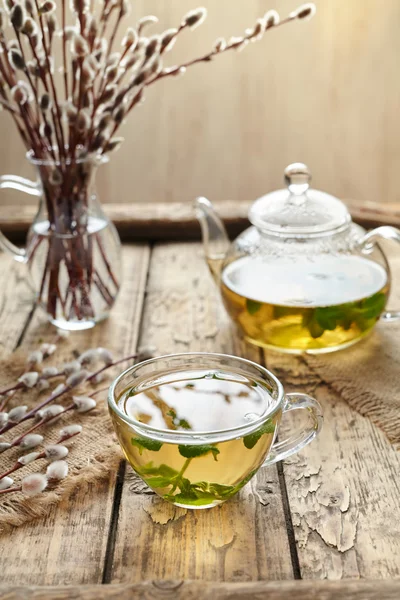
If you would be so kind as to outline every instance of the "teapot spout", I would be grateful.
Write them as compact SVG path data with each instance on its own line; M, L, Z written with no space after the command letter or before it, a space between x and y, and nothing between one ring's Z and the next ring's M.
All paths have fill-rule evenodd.
M198 197L195 202L195 214L200 223L201 227L205 256L212 275L216 282L219 283L221 275L222 266L228 250L230 243L226 230L221 220L217 214L211 202L207 199L203 197Z

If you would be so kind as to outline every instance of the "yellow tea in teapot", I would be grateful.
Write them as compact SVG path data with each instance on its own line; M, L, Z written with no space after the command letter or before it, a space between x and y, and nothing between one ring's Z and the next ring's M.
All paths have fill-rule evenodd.
M141 423L163 430L176 433L176 443L164 442L156 435L152 438L136 434L132 427L113 412L112 416L119 440L129 462L142 479L164 499L180 506L205 508L217 505L231 497L246 484L263 462L273 442L281 414L280 410L263 423L256 431L244 436L233 433L225 440L209 443L209 434L214 432L217 440L219 431L248 425L266 413L270 405L265 389L252 379L219 370L198 370L179 373L179 380L175 374L158 375L156 384L146 383L145 389L132 388L123 392L118 401L118 407L123 413ZM190 432L187 443L182 441L181 432Z
M389 289L387 273L379 264L359 256L343 255L324 257L319 256L314 262L310 256L290 262L286 259L275 259L270 263L265 259L249 256L230 263L222 272L222 293L225 305L230 315L243 332L247 340L259 346L268 347L287 352L324 352L348 346L367 334L373 327L386 305Z

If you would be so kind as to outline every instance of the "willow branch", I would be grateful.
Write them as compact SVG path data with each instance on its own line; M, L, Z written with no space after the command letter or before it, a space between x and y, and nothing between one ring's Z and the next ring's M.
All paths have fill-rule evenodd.
M17 82L15 78L15 74L13 69L8 59L8 51L5 38L3 34L1 34L0 39L0 45L3 50L4 62L0 58L0 68L3 76L6 82L10 89L11 89L15 86ZM37 139L35 133L32 129L29 118L23 105L20 105L19 110L20 116L25 125L27 134L29 135L31 147L37 148Z
M21 420L16 423L8 423L0 430L0 434L3 434L26 421L34 417L38 411L44 408L56 400L71 392L76 386L70 385L66 385L63 389L58 392L54 391L48 398L31 409ZM139 354L137 351L136 353L113 362L104 366L93 373L88 375L80 384L81 385L92 382L96 377L105 371L114 367L124 362L138 358Z
M253 39L252 33L229 44L222 50L213 49L212 51L205 55L191 60L178 66L174 67L170 69L161 71L157 76L145 83L145 88L169 76L176 76L180 70L185 69L200 63L211 62L215 56L220 55L231 50L236 50ZM286 24L297 19L295 16L290 16L268 28L266 32Z
M65 97L66 102L69 96L68 83L67 61L66 38L66 4L65 0L62 0L62 20L63 38L62 42L63 48L63 75L64 79Z
M108 47L106 62L111 53L114 42L120 25L123 17L122 10L122 8L121 8L115 23L112 34L111 33L110 41Z
M62 124L62 117L58 101L57 93L51 69L51 64L47 45L43 20L40 10L38 0L35 0L36 9L39 16L39 20L42 37L43 48L45 53L47 68L54 101L55 111L57 115L57 120L54 116L55 132L59 147L59 155L65 157L65 151L66 153L64 135ZM54 108L53 110L53 116L54 114Z
M19 112L8 102L0 98L0 104L6 109L10 112L18 116L19 117L21 116Z
M61 412L48 418L44 418L24 432L18 437L11 441L11 448L20 445L21 441L28 435L35 431L44 425L46 425L58 419L63 415L75 408L75 404L70 404Z

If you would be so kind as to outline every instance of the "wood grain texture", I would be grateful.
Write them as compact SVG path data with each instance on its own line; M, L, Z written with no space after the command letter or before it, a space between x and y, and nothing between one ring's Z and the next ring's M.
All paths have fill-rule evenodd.
M125 204L107 204L103 207L106 213L116 226L122 239L127 241L138 240L142 241L179 240L198 240L200 236L200 228L191 203L169 203L145 204L141 203ZM381 204L372 202L366 203L354 200L346 200L354 220L367 228L387 224L400 227L400 205L396 203ZM13 240L23 243L26 233L34 218L36 211L35 206L3 206L0 210L0 229ZM235 237L250 225L247 218L250 202L230 201L226 200L214 202L214 206L224 223L231 238Z
M189 201L196 195L208 195L212 198L254 199L267 191L281 186L283 170L289 163L299 160L308 163L313 172L316 186L339 196L386 202L399 200L397 176L400 151L399 120L400 81L398 74L400 3L396 0L316 0L318 13L309 23L297 23L268 34L262 43L251 45L241 54L229 53L213 63L199 65L180 79L165 81L149 91L146 103L131 116L122 133L126 138L125 147L100 176L103 203ZM217 37L239 35L269 8L277 8L283 16L302 3L295 0L233 2L229 0L202 0L209 11L208 20L201 28L182 37L171 56L171 63L202 54L210 48ZM134 24L139 16L157 13L164 28L178 25L184 13L197 4L191 0L136 0L128 24ZM4 112L0 122L0 132L4 143L0 151L1 173L31 174L11 120ZM16 195L4 190L0 202L12 204Z
M115 474L106 482L78 490L65 500L42 521L17 529L9 536L1 538L1 583L13 585L80 585L70 589L0 588L0 600L86 598L192 598L197 600L247 598L280 600L294 593L301 600L334 600L340 595L350 600L391 600L400 596L399 583L388 580L400 576L400 538L399 485L400 459L381 432L353 410L313 372L304 360L268 352L264 355L267 365L284 382L286 391L306 391L318 397L325 411L325 424L322 436L302 453L284 462L284 474L297 545L297 555L302 576L313 582L248 583L256 580L292 579L294 574L282 496L281 481L275 468L264 469L235 499L210 511L187 511L173 507L155 497L128 469L122 488L120 508L114 504ZM205 266L201 245L197 243L155 245L149 267L150 251L146 245L124 248L125 287L109 321L84 334L75 334L78 349L94 344L110 347L121 353L135 348L137 344L155 345L157 353L197 350L225 352L262 360L259 351L244 345L233 332ZM32 298L11 259L0 253L0 284L3 288L0 322L4 351L11 351L23 333L23 347L33 348L38 337L51 340L54 332L37 313L24 333L32 307ZM134 585L83 588L82 584L99 583L103 580ZM180 579L174 583L151 583L151 579ZM334 584L319 583L320 578L344 580ZM379 582L347 581L360 578L375 579ZM182 583L181 579L203 581Z
M33 522L13 530L11 534L1 536L1 583L49 585L101 583L102 579L113 502L116 473L112 473L108 481L102 481L83 486L64 498L60 504L50 509L46 519ZM149 257L148 246L124 246L123 259L124 285L111 317L104 323L89 331L75 334L73 339L79 352L93 346L105 346L121 356L134 352L137 344ZM23 349L37 348L37 339L54 340L54 328L45 322L38 310L28 328L22 344ZM71 356L63 356L63 349L60 343L58 350L59 357L71 360Z
M20 587L16 588L0 586L0 600L154 600L158 599L173 600L263 600L284 600L293 596L298 600L336 600L341 597L347 600L398 600L400 592L400 581L357 581L335 582L310 582L304 581L286 582L213 583L201 581L153 581L130 585L87 586L73 587L54 587L50 588L42 587Z
M263 579L291 579L293 574L279 483L276 467L264 470L232 500L211 510L187 510L174 507L156 496L128 469L122 495L111 582L136 582L147 579L189 578L216 581L245 581ZM203 258L201 245L197 244L156 245L152 255L141 341L155 346L158 354L194 351L209 351L240 355L259 361L259 351L243 345L237 338L217 297Z
M297 543L300 568L303 578L325 578L329 579L354 578L391 578L400 576L400 515L398 474L400 470L400 457L380 430L368 420L354 411L312 371L303 359L266 352L267 366L280 377L286 389L309 392L319 400L324 410L324 428L318 439L301 453L285 461L284 470Z
M14 262L12 258L0 252L0 289L2 292L0 299L0 356L3 357L14 350L20 339L27 324L30 320L34 306L34 299L32 290L29 287L26 278L26 266Z

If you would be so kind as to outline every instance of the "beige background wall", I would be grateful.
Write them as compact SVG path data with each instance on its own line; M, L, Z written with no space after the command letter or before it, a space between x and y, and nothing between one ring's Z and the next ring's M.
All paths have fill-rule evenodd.
M214 63L195 67L180 79L164 81L149 91L146 103L132 115L125 128L126 145L100 176L103 202L168 201L191 201L196 194L208 195L212 199L252 199L282 184L282 171L288 163L299 160L308 163L314 175L314 184L339 196L386 202L398 200L398 176L400 161L400 0L317 0L318 13L312 22L292 24L280 30L269 32L261 43L249 46L242 54L231 53L220 57ZM202 0L210 12L206 25L182 37L170 60L194 56L208 49L217 36L239 34L269 8L276 8L284 15L297 6L296 0ZM0 172L27 174L22 147L6 114L0 114ZM158 14L164 27L176 25L184 12L197 5L195 0L136 0L130 20L148 13ZM11 204L18 200L15 194L2 191L0 204Z

